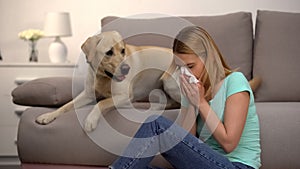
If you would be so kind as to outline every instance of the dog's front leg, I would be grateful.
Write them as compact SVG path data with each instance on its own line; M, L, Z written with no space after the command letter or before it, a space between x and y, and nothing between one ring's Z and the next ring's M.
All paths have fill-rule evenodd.
M114 98L108 98L100 101L96 104L92 110L88 115L85 121L85 130L88 132L90 132L96 129L97 126L100 118L104 116L105 116L106 113L110 111L115 107L122 105L128 102L130 99L122 97L123 96L114 96Z
M99 120L101 116L101 112L103 116L104 111L102 110L108 110L104 112L106 112L113 108L114 107L113 100L112 98L108 98L100 101L96 104L92 110L88 115L85 121L85 125L84 127L87 132L90 132L94 130L97 126Z
M94 101L94 99L86 94L85 91L83 91L73 100L64 105L58 109L52 112L46 113L41 115L37 117L36 122L40 124L47 124L51 122L61 115L67 112L75 107L75 108L79 108L84 106Z

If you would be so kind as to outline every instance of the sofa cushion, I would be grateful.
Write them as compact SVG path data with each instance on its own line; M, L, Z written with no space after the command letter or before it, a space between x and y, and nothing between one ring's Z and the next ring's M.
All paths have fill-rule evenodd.
M238 12L229 14L214 16L203 16L181 17L174 17L166 16L155 18L142 19L136 18L122 18L110 16L106 17L101 20L102 26L102 31L116 30L121 34L126 42L133 45L146 45L159 46L171 48L174 38L181 29L187 26L194 25L200 26L206 29L214 39L228 63L233 68L239 68L240 71L244 73L247 79L251 79L252 69L253 30L251 13L245 12Z
M262 161L262 165L261 169L280 169L288 168L290 169L295 168L300 168L300 145L299 147L300 139L299 130L300 122L300 118L299 113L300 102L272 102L268 103L264 102L260 102L255 104L256 105L260 123L261 145L262 151L261 157Z
M41 106L54 107L58 107L68 102L81 91L83 90L83 85L79 85L82 83L77 83L77 81L82 81L78 78L66 77L48 77L46 78L41 78L30 81L23 84L19 86L12 91L13 101L16 104L28 106ZM73 85L73 81L75 82L76 86Z
M108 169L108 167L91 166L83 165L63 165L47 164L38 164L26 163L22 163L22 169Z
M300 59L299 55L300 51L300 13L293 13L270 11L258 11L257 15L254 50L254 66L253 70L254 76L259 74L262 78L262 83L256 92L256 101L300 101L300 81L299 77L300 71Z
M85 119L94 106L93 105L89 105L75 110L73 109L66 113L47 125L40 125L35 122L35 120L39 115L56 110L52 108L47 108L35 107L27 109L23 114L19 123L18 138L17 143L18 147L19 157L22 163L36 163L53 164L76 165L107 166L111 164L116 159L118 154L126 147L128 139L123 139L132 137L142 123L130 121L127 117L132 117L133 109L123 108L117 110L113 110L106 114L104 118L100 120L97 129L87 134L82 128ZM167 168L171 166L167 161L160 156L156 156L151 164ZM162 114L171 119L176 119L180 109L174 109L172 110L167 110ZM149 107L149 103L137 103L138 107ZM146 109L140 109L140 111L146 111ZM34 145L34 149L33 147L27 145ZM46 153L46 155L40 155Z

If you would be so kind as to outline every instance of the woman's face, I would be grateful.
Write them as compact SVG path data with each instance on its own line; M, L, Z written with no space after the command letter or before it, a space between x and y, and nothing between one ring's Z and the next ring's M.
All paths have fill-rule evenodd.
M202 61L197 55L193 54L180 54L176 53L174 54L175 60L175 64L180 67L185 66L190 69L191 73L198 79L200 79L203 74L204 68L205 67Z

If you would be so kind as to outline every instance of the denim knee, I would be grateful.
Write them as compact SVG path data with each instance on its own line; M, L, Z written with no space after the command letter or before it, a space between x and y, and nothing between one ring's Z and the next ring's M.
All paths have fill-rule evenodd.
M149 115L151 116L147 117L144 123L149 123L154 121L161 117L161 115L157 115L156 114L152 115Z

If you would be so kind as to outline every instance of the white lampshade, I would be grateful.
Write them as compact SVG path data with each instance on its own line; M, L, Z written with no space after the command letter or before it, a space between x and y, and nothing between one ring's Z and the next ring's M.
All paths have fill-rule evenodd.
M70 17L69 13L64 12L60 12L54 13L56 12L50 12L52 13L47 13L45 20L44 28L44 32L46 37L55 37L55 41L51 43L49 47L49 57L51 62L56 63L61 63L66 62L67 54L67 48L65 44L61 41L60 37L69 36L73 35L72 34L70 21Z
M45 36L52 37L61 36L59 37L66 36L71 36L72 34L70 21L70 17L69 13L65 12L49 12L51 13L47 13L45 20L44 29Z

